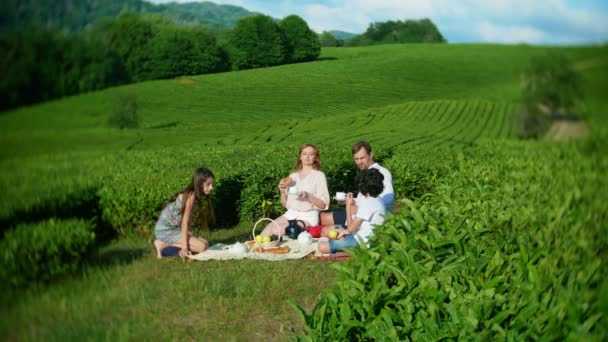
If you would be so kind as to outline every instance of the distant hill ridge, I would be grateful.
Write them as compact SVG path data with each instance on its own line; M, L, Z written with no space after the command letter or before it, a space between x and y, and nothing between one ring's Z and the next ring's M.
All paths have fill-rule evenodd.
M34 27L51 29L69 32L81 32L103 18L114 18L124 11L142 14L156 14L172 20L179 26L186 26L199 25L214 29L230 28L234 27L239 19L257 14L239 6L227 5L219 5L212 2L201 2L154 4L141 0L100 0L72 1L62 0L58 1L48 0L4 0L0 6L0 30L23 30Z
M358 35L358 34L348 32L337 30L330 30L332 31L328 31L337 39L349 39L354 37Z

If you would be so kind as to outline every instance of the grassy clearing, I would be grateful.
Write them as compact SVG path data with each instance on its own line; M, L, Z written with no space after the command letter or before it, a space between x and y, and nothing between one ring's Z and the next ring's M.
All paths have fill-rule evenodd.
M4 339L33 340L63 340L98 339L102 340L145 339L232 340L284 340L296 333L303 333L302 323L288 302L292 301L311 309L322 291L334 285L335 273L328 262L309 260L282 262L239 261L183 262L176 258L156 259L149 241L138 239L129 239L116 242L99 250L91 259L81 275L54 284L40 291L35 289L16 294L20 300L1 307L0 334ZM213 241L228 239L238 231L244 234L247 228L214 232L207 236Z

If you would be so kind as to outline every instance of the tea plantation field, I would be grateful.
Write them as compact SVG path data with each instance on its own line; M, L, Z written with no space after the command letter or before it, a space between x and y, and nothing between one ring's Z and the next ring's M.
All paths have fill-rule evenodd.
M316 62L171 80L147 82L104 90L13 111L0 116L2 158L79 149L90 151L101 150L143 149L180 144L219 144L250 143L251 138L262 135L269 126L279 128L291 120L301 123L326 117L351 114L358 117L363 113L392 110L397 116L416 114L416 107L407 103L425 101L473 101L469 109L500 115L504 104L510 105L519 99L520 76L530 57L553 49L525 46L479 45L420 45L390 46L323 50L321 60ZM124 92L136 94L143 128L135 131L123 132L105 128L114 97ZM587 63L595 73L605 59L607 47L560 48L573 60ZM476 101L497 102L496 107L476 108ZM308 134L303 140L291 141L296 144L317 139ZM382 108L390 105L407 105L398 110Z
M320 61L269 68L133 84L49 102L0 114L0 253L2 283L0 336L9 339L128 339L141 338L190 339L287 339L298 334L317 339L442 339L503 340L541 339L605 340L608 335L607 228L606 189L608 126L608 47L539 47L523 45L413 45L323 49ZM308 142L318 144L330 191L354 190L353 177L356 172L349 146L361 139L371 141L376 158L393 172L398 209L378 231L377 244L355 254L352 260L336 265L315 261L280 263L238 262L182 262L154 259L150 243L157 214L169 196L186 184L195 166L208 165L218 177L214 197L219 224L208 232L196 231L215 244L248 240L254 220L282 213L275 184L294 167L298 145ZM584 115L589 126L590 136L575 142L520 141L520 75L531 57L555 49L571 58L584 77ZM128 131L106 127L115 97L126 92L137 95L142 127Z

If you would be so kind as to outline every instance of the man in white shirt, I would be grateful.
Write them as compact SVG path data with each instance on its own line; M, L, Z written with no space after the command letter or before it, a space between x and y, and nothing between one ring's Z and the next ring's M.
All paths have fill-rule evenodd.
M383 204L386 212L392 211L394 206L394 193L391 173L385 168L374 161L373 156L372 149L369 143L365 141L360 141L353 145L352 152L354 161L360 170L364 170L372 168L379 170L384 177L383 183L384 187L383 192L378 197ZM347 221L346 218L346 211L338 211L334 212L322 212L320 215L320 225L331 225L338 224L345 225ZM359 193L358 197L362 195Z

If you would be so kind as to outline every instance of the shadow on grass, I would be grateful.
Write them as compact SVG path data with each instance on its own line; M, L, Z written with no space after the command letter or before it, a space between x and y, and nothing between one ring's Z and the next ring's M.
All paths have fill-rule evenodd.
M14 210L8 217L0 219L0 239L7 230L19 224L30 224L45 220L52 218L61 219L81 218L86 220L91 219L99 215L98 210L98 204L99 200L96 187L77 189L79 190L62 197L49 199L35 206L25 209Z
M96 251L88 258L84 267L87 268L92 268L99 267L103 268L119 264L128 264L141 258L152 250L141 247L121 247L103 251Z
M172 128L176 127L179 123L179 121L174 121L166 123L156 125L149 127L152 129L159 129L168 128Z

